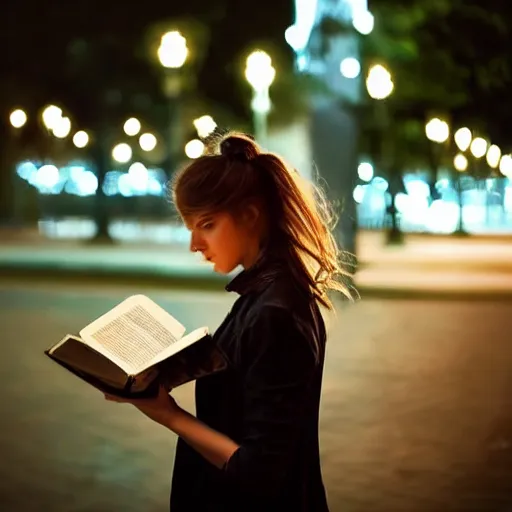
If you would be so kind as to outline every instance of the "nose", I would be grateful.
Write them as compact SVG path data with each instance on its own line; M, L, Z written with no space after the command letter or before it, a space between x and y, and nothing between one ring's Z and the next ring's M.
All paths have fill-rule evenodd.
M190 243L190 247L189 247L191 252L195 252L202 251L202 247L203 243L202 242L198 236L192 232L191 237Z

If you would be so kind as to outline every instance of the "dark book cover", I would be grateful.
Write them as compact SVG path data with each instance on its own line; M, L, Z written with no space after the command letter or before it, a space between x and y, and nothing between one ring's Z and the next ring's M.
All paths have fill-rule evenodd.
M48 348L44 353L59 365L90 385L105 393L124 398L148 398L157 396L160 384L169 390L202 377L225 369L227 364L222 354L217 348L211 335L207 335L199 340L177 353L136 375L129 375L107 358L82 342L75 337L70 336L52 352Z

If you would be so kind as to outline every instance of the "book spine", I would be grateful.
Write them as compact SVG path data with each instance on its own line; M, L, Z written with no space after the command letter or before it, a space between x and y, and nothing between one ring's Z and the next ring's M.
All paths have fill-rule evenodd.
M128 376L123 392L124 391L125 393L129 393L135 381L135 377L131 375Z

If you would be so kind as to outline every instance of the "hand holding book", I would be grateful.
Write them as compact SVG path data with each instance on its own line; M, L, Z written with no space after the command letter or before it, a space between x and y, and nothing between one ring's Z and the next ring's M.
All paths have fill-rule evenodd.
M44 353L78 377L104 392L121 397L131 398L157 395L159 384L164 385L168 390L207 374L219 371L226 367L225 361L205 327L195 330L185 336L185 327L173 317L144 295L137 295L128 298L80 331L80 336L68 335Z
M115 395L106 394L105 398L109 401L120 403L127 403L133 405L152 420L170 429L174 419L179 415L185 412L179 407L174 398L170 395L168 390L161 384L158 389L158 393L155 397L145 398L121 398Z

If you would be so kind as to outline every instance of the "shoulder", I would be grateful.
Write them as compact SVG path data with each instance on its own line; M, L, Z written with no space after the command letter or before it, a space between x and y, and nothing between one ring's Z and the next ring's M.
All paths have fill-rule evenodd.
M306 360L312 359L316 360L323 359L325 347L325 330L323 320L315 303L304 297L297 298L281 288L274 290L270 289L258 297L245 318L241 339L243 352L251 358L268 351L276 355L280 353L286 358L292 354L296 357Z
M258 294L255 304L260 308L265 310L274 308L284 310L291 314L302 312L310 308L314 300L305 290L299 287L289 275L283 274L270 282L266 288Z
M291 312L281 305L271 304L264 304L258 310L253 312L240 338L241 360L242 368L247 369L253 367L265 368L265 373L270 374L275 371L287 374L287 370L291 365L297 373L303 372L307 373L315 368L319 361L319 350L323 356L323 346L318 346L319 341L313 330L301 324Z
M299 287L289 276L283 275L270 283L268 287L255 298L247 316L247 326L262 323L274 323L278 326L286 327L291 325L303 334L306 338L315 337L325 338L325 327L319 308L314 298L304 290Z

